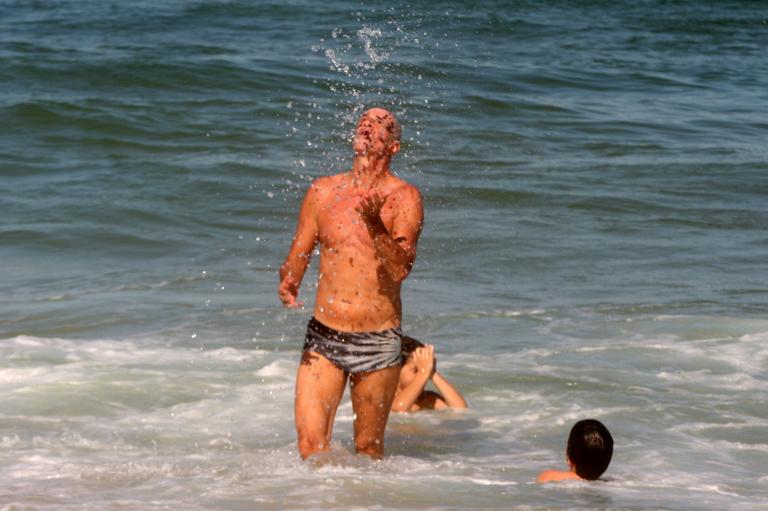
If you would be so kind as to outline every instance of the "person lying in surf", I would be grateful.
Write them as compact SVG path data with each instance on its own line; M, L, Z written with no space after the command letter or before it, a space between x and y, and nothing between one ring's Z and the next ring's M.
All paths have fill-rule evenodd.
M613 439L607 428L600 422L594 419L587 419L577 422L572 428L566 445L566 460L570 468L568 471L554 470L547 470L540 473L537 478L537 482L541 483L571 480L597 480L605 471L610 463L613 450Z
M436 362L433 345L426 345L411 337L402 336L402 354L403 360L397 389L394 398L391 410L400 413L449 408L462 409L467 408L467 402L458 390L440 373L436 369ZM438 391L425 390L426 385L431 381Z

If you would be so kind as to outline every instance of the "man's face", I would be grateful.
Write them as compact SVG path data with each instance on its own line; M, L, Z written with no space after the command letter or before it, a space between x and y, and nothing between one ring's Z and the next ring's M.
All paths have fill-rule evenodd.
M396 122L393 115L382 109L375 108L365 112L360 119L356 129L353 144L353 148L356 154L363 155L374 154L378 155L393 154L399 149L399 143L394 137Z

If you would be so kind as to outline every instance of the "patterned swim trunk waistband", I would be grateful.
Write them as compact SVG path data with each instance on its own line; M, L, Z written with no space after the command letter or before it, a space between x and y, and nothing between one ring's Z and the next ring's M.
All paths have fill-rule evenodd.
M312 317L308 323L303 352L311 351L321 354L339 368L350 374L372 371L394 366L401 362L401 347L402 331L399 327L381 331L369 332L345 332L336 330L321 323Z

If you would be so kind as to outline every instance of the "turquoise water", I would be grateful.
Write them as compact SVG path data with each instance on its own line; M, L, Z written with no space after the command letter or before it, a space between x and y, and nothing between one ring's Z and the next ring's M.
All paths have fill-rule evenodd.
M0 15L0 504L3 509L470 509L763 509L767 501L768 296L765 263L768 246L768 13L763 2L444 2L385 5L331 0L327 2L1 2ZM300 199L311 178L348 168L350 131L361 111L374 104L392 109L404 125L404 146L393 165L398 174L422 188L427 216L417 262L404 290L405 333L436 344L440 366L470 401L470 413L396 416L387 435L389 458L375 464L350 456L351 407L345 399L338 416L336 463L318 469L300 462L294 444L292 409L294 371L312 303L312 268L301 293L309 308L290 312L279 307L276 270L288 248ZM533 485L538 470L561 467L564 442L571 423L590 416L606 422L617 443L605 484Z

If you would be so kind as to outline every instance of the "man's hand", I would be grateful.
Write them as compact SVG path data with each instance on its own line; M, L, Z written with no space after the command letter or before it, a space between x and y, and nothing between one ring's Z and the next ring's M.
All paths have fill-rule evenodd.
M360 215L372 237L376 234L386 233L387 231L380 217L381 210L386 201L386 197L383 197L376 192L363 197L360 203L355 209Z
M436 369L436 363L434 355L434 346L428 344L414 350L412 357L419 373L427 373L431 379Z
M288 275L281 281L278 290L279 297L284 306L291 308L303 307L304 303L297 300L297 297L300 283L295 280L292 276Z

